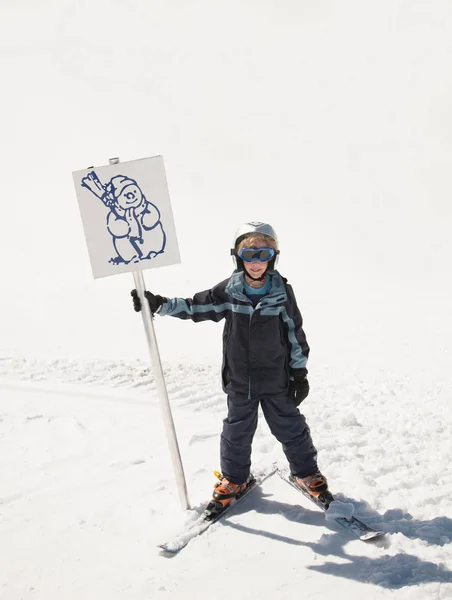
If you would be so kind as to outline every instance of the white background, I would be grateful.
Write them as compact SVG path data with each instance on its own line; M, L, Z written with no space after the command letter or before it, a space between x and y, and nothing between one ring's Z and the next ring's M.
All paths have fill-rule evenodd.
M238 597L291 598L302 593L307 597L444 599L451 595L452 483L450 469L452 300L451 296L452 6L448 0L383 0L375 4L356 0L212 2L156 1L7 1L2 3L0 23L2 207L0 309L2 474L2 592L5 598L104 598L195 597L201 588L223 599L239 586ZM162 562L153 549L182 523L147 360L147 350L140 318L131 307L129 274L93 281L71 173L118 155L123 161L163 154L182 259L181 264L145 273L148 288L162 295L187 297L228 277L232 269L229 250L235 228L244 220L270 221L282 240L279 270L294 286L312 351L308 369L312 392L304 407L329 484L389 533L386 547L367 547L324 525L323 518L273 481L236 520L186 548L177 560ZM165 317L155 322L194 505L200 507L211 488L225 403L219 384L221 325L186 323ZM283 456L263 423L255 441L253 464L257 468Z
M1 99L4 226L0 242L3 259L2 346L10 348L99 356L106 353L134 356L140 333L134 336L134 314L130 314L128 294L133 282L126 276L93 283L71 177L73 171L118 155L124 161L155 154L163 154L183 264L148 275L148 287L161 294L187 296L225 278L232 268L228 249L236 226L244 220L270 220L282 238L280 269L295 286L317 352L327 352L325 359L336 360L345 343L356 359L363 355L354 333L364 331L372 349L384 345L386 351L406 356L408 343L412 361L423 361L430 347L448 336L450 288L448 275L451 252L450 105L451 7L449 2L385 2L373 5L351 1L315 3L233 3L224 8L202 1L193 3L122 2L28 2L3 4L1 62L6 89ZM181 344L170 343L164 353L187 355ZM85 315L95 318L98 335L92 336ZM111 318L123 314L123 327L111 328ZM19 324L10 314L21 314ZM33 311L28 307L32 289Z

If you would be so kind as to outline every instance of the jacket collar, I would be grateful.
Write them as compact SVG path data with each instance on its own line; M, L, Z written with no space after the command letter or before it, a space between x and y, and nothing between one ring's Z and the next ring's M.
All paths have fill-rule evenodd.
M283 280L278 271L274 270L268 272L268 276L270 280L270 288L268 293L264 296L263 301L267 305L271 305L280 304L287 301L287 295ZM240 270L235 270L231 276L225 290L227 294L238 300L249 302L249 300L244 293L244 272Z

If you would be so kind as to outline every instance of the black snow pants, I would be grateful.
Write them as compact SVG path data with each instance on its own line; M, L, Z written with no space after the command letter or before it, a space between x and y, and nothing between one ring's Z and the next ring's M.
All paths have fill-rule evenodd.
M239 484L244 482L250 474L252 441L257 427L258 419L258 409L260 403L265 418L272 433L281 444L290 466L291 474L303 477L315 472L317 468L317 452L313 444L309 428L304 417L299 410L288 397L266 398L261 399L255 398L251 399L229 395L228 400L228 416L224 419L220 445L222 474L231 482Z

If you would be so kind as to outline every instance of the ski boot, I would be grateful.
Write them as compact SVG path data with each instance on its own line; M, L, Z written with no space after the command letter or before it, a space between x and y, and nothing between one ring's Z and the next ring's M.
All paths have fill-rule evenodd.
M326 478L317 470L316 472L310 475L303 478L296 476L294 478L298 486L303 489L311 495L317 498L322 494L328 491L328 483Z
M254 479L251 474L243 484L236 484L229 481L219 472L215 471L214 473L219 480L215 485L212 499L207 506L205 510L205 517L210 520L214 518L219 514L235 499L241 496L248 486Z
M326 479L318 470L314 473L305 477L301 477L290 475L289 478L305 496L314 501L317 505L325 510L327 510L330 504L334 499L334 497L328 489L328 484Z

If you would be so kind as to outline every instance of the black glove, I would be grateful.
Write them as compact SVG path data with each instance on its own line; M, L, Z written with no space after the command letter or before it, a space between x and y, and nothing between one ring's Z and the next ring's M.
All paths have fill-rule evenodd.
M294 376L294 379L290 381L289 390L289 397L294 403L297 407L308 396L310 388L309 383L305 376Z
M162 305L166 299L159 295L155 295L146 290L144 294L149 303L150 309L153 315ZM131 295L133 299L133 304L135 312L140 312L142 308L141 301L139 297L136 289L131 290Z

